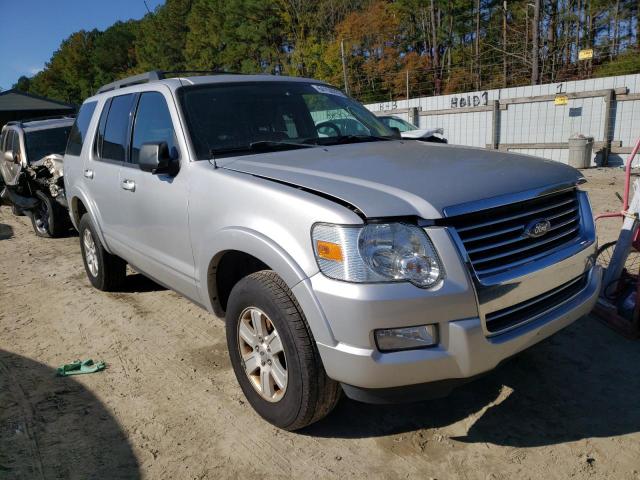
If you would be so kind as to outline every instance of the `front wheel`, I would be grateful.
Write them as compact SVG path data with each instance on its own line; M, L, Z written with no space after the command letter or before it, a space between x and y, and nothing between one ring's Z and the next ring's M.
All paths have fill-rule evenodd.
M265 270L250 275L239 281L230 294L226 317L226 333L229 352L235 374L244 394L256 412L273 425L286 430L297 430L317 421L327 415L337 404L341 391L338 383L328 378L325 372L314 340L300 307L284 281L274 272Z
M36 191L34 195L38 198L39 202L37 207L29 213L34 231L37 236L47 238L58 237L64 234L69 228L70 221L68 217L68 212L52 198L42 191Z

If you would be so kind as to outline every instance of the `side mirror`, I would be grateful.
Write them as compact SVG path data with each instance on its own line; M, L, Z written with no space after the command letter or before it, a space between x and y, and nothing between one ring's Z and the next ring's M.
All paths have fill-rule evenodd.
M393 137L397 139L402 139L401 132L398 127L391 127L389 128L393 131L394 135Z
M9 150L4 153L4 158L7 162L18 163L19 163L19 160L17 154L16 156L12 150Z
M176 175L178 172L178 164L177 160L172 159L167 142L160 142L158 143L146 143L141 146L139 153L138 164L141 170L155 174L165 174Z

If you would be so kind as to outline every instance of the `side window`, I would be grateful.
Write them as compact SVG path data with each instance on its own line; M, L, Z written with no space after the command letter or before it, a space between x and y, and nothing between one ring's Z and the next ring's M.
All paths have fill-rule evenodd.
M4 140L3 147L4 151L8 151L12 149L13 147L12 143L14 134L13 130L8 130L7 132L6 130L6 135Z
M74 124L70 133L65 154L77 156L81 154L82 147L87 134L89 125L97 104L97 102L86 102L82 105L77 116Z
M395 119L390 119L389 124L389 126L394 128L398 128L401 132L408 131L409 129L406 124Z
M164 97L160 92L147 92L141 94L136 115L132 139L131 162L137 165L139 158L139 154L141 146L146 143L152 143L167 142L172 157L176 158L178 154L176 147L176 139L170 113Z
M20 137L20 136L17 131L13 131L12 140L12 146L11 150L21 158Z
M106 122L109 111L111 104L111 99L108 99L103 106L100 117L96 136L94 142L94 151L97 158L101 158L102 150L102 144Z
M7 133L7 130L4 130L0 136L0 151L4 151L4 144Z
M127 137L129 126L130 115L134 98L134 94L129 94L115 97L113 96L104 128L104 134L102 138L102 145L99 151L101 158L116 161L125 161L125 155L127 144Z

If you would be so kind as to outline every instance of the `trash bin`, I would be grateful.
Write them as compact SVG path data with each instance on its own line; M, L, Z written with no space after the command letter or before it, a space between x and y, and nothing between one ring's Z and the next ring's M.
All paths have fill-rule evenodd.
M585 136L580 134L570 137L568 142L569 146L569 151L568 164L573 167L578 168L587 168L591 166L591 162L593 145L593 137Z

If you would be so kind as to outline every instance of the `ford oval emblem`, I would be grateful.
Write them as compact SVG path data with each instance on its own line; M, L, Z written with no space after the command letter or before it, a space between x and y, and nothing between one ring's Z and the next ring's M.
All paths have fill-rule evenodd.
M538 219L534 220L527 225L524 230L524 236L530 238L536 238L540 237L544 235L549 231L551 226L549 221L545 219Z

